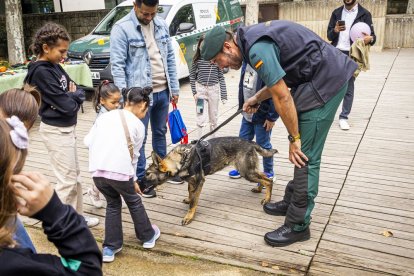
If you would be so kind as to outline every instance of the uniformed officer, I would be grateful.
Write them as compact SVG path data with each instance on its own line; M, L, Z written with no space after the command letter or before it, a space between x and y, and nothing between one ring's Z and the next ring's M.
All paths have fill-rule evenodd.
M289 134L289 159L295 166L293 179L287 184L283 200L273 203L264 204L264 212L273 215L285 215L285 223L274 231L265 234L264 238L267 243L273 246L285 246L295 242L309 239L311 215L318 189L321 156L325 141L337 109L347 90L347 84L357 67L356 63L308 29L298 24L288 21L276 20L245 27L238 28L236 35L226 31L223 27L218 26L207 32L201 51L203 59L216 63L221 68L228 67L238 70L244 61L251 65L257 72L260 78L265 82L266 86L244 104L243 109L248 112L253 112L257 110L256 104L268 98L272 97L276 109L283 121Z

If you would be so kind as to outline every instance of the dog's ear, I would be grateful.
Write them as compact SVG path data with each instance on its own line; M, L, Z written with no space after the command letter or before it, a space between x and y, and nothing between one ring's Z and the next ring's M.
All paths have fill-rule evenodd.
M167 166L165 161L163 160L162 159L159 163L158 170L161 172L166 173L171 171L168 170L168 166Z
M160 157L159 156L155 151L154 151L153 150L151 154L153 162L158 168L160 166L158 165L162 162L162 158Z

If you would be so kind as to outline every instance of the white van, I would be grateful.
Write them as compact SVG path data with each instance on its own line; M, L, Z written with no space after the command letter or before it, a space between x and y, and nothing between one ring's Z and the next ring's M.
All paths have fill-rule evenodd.
M160 0L158 16L164 18L169 27L170 35L173 39L177 68L177 72L180 79L189 76L189 69L192 63L192 59L196 49L198 39L207 31L217 25L234 30L243 20L243 14L238 0ZM73 60L79 60L83 59L89 66L92 73L93 85L97 86L101 80L106 79L112 80L109 56L109 38L110 32L114 23L125 16L133 7L133 0L127 0L111 10L90 34L84 37L72 42L69 48L68 57Z

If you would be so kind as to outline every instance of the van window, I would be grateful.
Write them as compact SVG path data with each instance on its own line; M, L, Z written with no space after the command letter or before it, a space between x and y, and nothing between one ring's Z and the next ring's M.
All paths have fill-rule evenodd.
M104 19L95 29L93 32L93 34L105 35L109 35L111 31L114 24L129 13L133 7L131 6L120 6L122 7L117 7L110 12ZM157 17L158 15L164 19L165 19L168 14L169 10L170 12L171 6L169 5L160 5L158 9Z
M188 5L183 6L176 14L170 25L169 32L170 30L170 36L175 36L177 33L180 24L183 23L190 23L194 24L194 29L196 29L196 26L192 4L188 4Z

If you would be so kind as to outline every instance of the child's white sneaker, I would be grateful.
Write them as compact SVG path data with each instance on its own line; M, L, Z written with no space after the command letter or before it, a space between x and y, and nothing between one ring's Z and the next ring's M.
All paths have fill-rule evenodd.
M97 208L103 208L103 204L99 196L99 193L94 192L90 187L87 192L88 195L93 205Z
M152 226L155 232L154 236L148 241L143 243L143 248L150 249L154 247L157 239L159 238L161 233L159 228L154 224Z
M99 224L99 219L94 217L86 216L84 216L84 218L86 222L88 227L90 228L95 226Z

